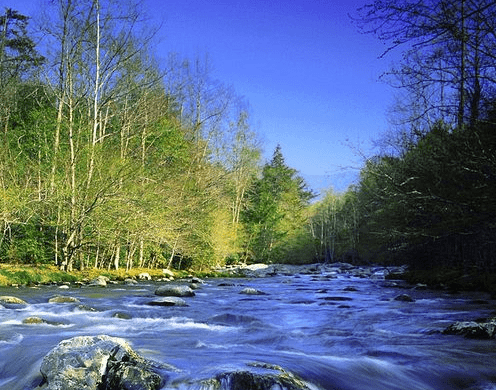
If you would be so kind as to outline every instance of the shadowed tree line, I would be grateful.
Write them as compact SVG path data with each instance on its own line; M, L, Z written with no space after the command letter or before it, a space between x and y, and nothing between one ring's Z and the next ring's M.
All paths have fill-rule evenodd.
M397 102L391 115L392 131L381 141L382 152L365 160L358 183L341 195L329 193L316 207L311 227L317 243L317 252L322 259L343 258L400 264L408 263L413 269L428 270L438 268L457 270L466 273L496 273L496 70L494 66L496 55L496 2L468 0L396 1L377 1L358 10L353 20L363 32L375 35L387 45L385 57L390 50L403 49L402 60L382 77L398 89Z

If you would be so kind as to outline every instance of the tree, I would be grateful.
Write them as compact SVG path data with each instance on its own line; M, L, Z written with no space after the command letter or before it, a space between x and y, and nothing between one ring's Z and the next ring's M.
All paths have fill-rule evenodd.
M291 238L296 235L296 231L306 225L304 210L308 203L314 196L312 192L307 189L304 180L297 175L297 171L286 165L279 144L275 150L271 161L263 167L261 178L256 180L253 186L248 193L248 204L243 213L243 220L247 226L248 234L247 252L251 254L254 260L267 262L280 261L286 261L285 256L290 249L289 246Z
M23 77L28 75L31 70L43 64L44 58L38 54L35 48L35 44L32 38L28 35L27 28L29 18L10 8L5 8L5 14L0 16L0 88L4 90L11 80L21 81Z
M468 122L475 123L488 108L488 104L493 97L492 86L496 80L496 75L493 65L496 55L494 40L496 32L496 4L490 0L438 0L432 1L389 0L375 2L360 9L357 21L362 31L375 34L381 40L389 44L387 52L401 46L406 48L400 66L388 73L388 79L396 86L406 90L406 104L414 103L413 109L406 109L406 120L412 123L417 123L414 130L427 131L436 121L441 120L461 126Z

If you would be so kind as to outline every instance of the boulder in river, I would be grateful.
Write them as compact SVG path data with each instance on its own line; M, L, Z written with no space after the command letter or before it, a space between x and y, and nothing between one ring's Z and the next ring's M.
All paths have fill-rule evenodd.
M7 304L14 304L27 305L27 302L19 298L12 296L0 296L0 302Z
M90 282L90 286L94 286L105 287L107 286L107 284L110 280L108 277L101 275L94 279Z
M466 321L456 322L451 325L443 331L443 334L454 335L461 335L467 338L476 339L492 339L496 338L496 318L492 318L485 322Z
M159 287L155 290L155 295L161 296L190 297L194 296L195 294L194 292L189 286L177 284L166 284Z
M77 303L81 301L77 298L70 296L58 295L53 297L48 300L49 303Z
M295 390L306 390L315 389L315 387L297 377L291 373L286 371L278 366L262 363L254 363L249 364L253 369L219 373L213 380L208 380L208 388L232 389L235 390L241 389L260 390L272 390L276 389Z
M162 377L152 369L152 363L136 353L126 341L120 338L102 335L98 336L81 336L62 341L44 357L41 366L41 372L45 382L38 388L44 390L66 390L70 389L103 390L131 389L136 390L155 390L160 388L162 384Z

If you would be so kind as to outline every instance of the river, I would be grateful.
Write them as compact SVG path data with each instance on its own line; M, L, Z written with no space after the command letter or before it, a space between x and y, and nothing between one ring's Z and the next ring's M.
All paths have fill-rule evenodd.
M108 335L125 338L142 356L177 367L176 371L164 389L188 389L188 383L211 377L219 372L247 368L246 363L261 362L278 365L302 378L317 389L362 390L454 390L459 389L482 390L496 389L496 340L475 340L441 334L442 330L455 321L495 316L496 301L481 293L450 294L446 292L394 287L379 277L360 278L346 272L338 273L323 269L317 274L278 275L266 278L206 279L193 297L185 298L189 306L158 307L149 305L160 282L143 282L131 286L120 284L104 288L88 287L61 289L56 286L43 286L36 288L0 288L0 295L13 295L29 302L24 306L6 305L0 308L0 390L33 389L40 381L39 369L43 357L62 340L81 335ZM48 303L48 298L62 294L78 298L80 303ZM50 322L43 324L24 324L23 319L36 315ZM246 295L239 292L248 287L263 291L265 295ZM405 293L414 298L414 303L394 300L397 295Z

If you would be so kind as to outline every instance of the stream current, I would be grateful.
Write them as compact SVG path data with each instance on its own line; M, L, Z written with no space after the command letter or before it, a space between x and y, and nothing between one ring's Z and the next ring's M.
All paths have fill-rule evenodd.
M212 377L221 372L246 369L248 363L259 362L277 365L297 375L317 389L362 390L454 390L459 389L496 390L496 340L472 340L440 333L455 321L495 316L496 302L483 294L450 294L446 292L390 287L390 283L379 278L358 278L345 273L335 275L323 272L317 275L279 275L267 278L241 279L207 279L192 298L184 298L189 306L158 307L148 305L160 283L142 282L136 285L110 285L105 288L85 287L62 290L55 286L44 286L37 288L0 288L0 295L12 295L24 299L29 305L0 305L0 390L34 389L41 379L39 369L43 357L62 340L77 336L105 334L126 339L135 350L147 358L177 367L165 389L189 389L189 383ZM80 303L48 303L48 299L56 295L68 295L79 299ZM37 315L50 323L43 324L24 324L23 319ZM239 292L248 287L263 291L266 295L246 295ZM405 293L414 298L416 302L405 302L394 300L397 295Z

